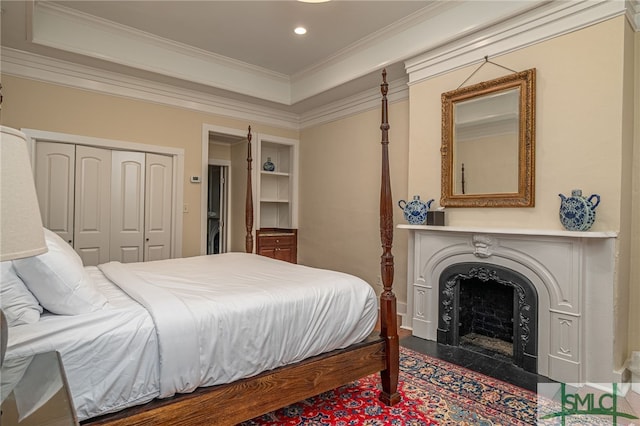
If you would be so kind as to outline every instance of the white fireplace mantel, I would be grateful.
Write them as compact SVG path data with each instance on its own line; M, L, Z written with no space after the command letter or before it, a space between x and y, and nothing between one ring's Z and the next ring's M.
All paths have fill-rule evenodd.
M621 373L614 369L614 300L616 232L580 232L549 230L484 228L439 226L398 225L409 231L407 315L411 322L413 335L430 340L437 340L439 292L439 282L442 271L449 266L460 263L488 263L510 269L527 277L534 285L538 294L538 373L555 380L567 383L609 383L622 381Z

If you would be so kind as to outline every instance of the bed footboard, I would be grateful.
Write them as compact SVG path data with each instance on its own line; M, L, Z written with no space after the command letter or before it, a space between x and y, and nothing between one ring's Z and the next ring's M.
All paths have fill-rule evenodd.
M93 426L146 426L163 424L176 426L233 425L316 395L382 370L386 367L385 342L377 336L372 335L362 343L304 360L298 363L266 372L252 378L245 379L228 384L199 389L189 394L181 395L164 400L156 400L142 406L131 408L115 414L93 419L82 424Z

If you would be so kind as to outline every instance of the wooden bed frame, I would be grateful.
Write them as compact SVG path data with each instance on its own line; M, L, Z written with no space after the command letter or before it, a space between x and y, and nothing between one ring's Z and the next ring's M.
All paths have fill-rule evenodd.
M391 251L393 235L392 201L389 170L387 92L386 71L382 71L381 89L382 97L382 120L380 128L382 133L382 176L380 198L380 233L383 252L381 258L381 275L384 289L380 297L380 334L374 332L364 341L345 348L316 356L294 364L265 372L257 376L222 385L200 388L193 392L166 399L158 399L146 404L85 421L83 425L135 426L140 425L233 425L341 386L368 375L380 372L382 389L378 398L387 405L393 405L401 400L397 390L399 371L399 344L397 330L396 298L392 290L394 263ZM246 213L246 251L251 253L253 249L253 207L251 179L251 128L249 127L248 141Z

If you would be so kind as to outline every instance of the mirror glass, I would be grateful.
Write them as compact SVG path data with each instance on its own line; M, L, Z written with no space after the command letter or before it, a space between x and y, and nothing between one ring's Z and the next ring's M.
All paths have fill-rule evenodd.
M534 123L535 69L533 69L442 94L442 190L441 205L453 207L511 206L533 207Z

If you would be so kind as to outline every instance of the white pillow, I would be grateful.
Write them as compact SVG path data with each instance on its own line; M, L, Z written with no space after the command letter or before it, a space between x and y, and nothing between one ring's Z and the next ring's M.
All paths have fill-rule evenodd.
M0 262L0 306L6 316L7 322L9 327L30 323L34 323L38 321L43 310L34 296L27 288L23 282L17 275L11 261Z
M102 309L107 304L107 300L98 290L93 281L84 268L80 258L73 248L55 233L45 228L45 238L49 252L37 256L12 261L18 275L44 308L55 314L66 315L73 315L86 313Z

